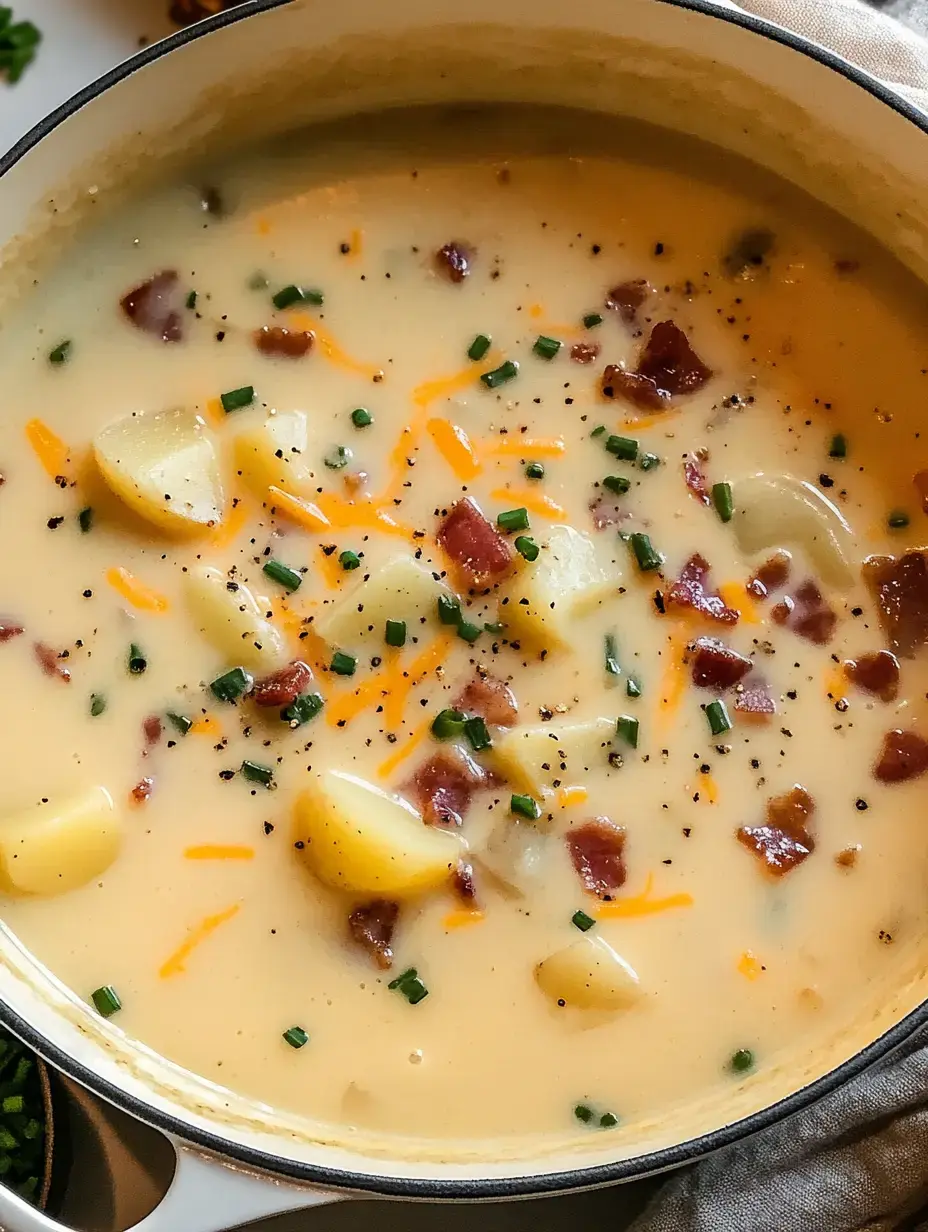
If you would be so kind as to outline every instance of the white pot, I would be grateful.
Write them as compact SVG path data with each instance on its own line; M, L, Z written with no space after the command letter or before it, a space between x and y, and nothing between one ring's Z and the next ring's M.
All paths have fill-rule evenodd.
M484 101L556 102L647 120L716 142L792 180L868 229L923 278L928 272L928 118L865 73L776 26L700 0L532 0L338 0L254 0L139 53L54 113L0 161L0 242L4 247L0 310L28 283L33 264L48 258L89 208L205 145L244 141L307 121L401 103ZM215 1232L276 1211L301 1208L362 1192L401 1197L477 1199L539 1195L633 1179L685 1163L781 1119L856 1074L928 1021L925 976L916 973L892 1001L872 1010L798 1069L759 1075L725 1095L675 1110L673 1119L550 1144L539 1139L448 1145L350 1134L256 1104L179 1070L96 1016L32 960L9 933L0 934L0 1019L51 1062L93 1091L172 1136L179 1163L169 1196L134 1232ZM0 1187L0 1225L9 1232L49 1232L60 1227Z

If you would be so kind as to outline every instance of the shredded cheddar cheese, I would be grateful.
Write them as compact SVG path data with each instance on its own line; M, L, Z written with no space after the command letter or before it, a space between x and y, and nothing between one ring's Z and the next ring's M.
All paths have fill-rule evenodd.
M444 929L450 931L476 924L482 923L486 917L484 912L478 909L457 909L446 914L442 922Z
M835 700L845 697L847 689L847 681L844 664L830 665L826 672L824 682L826 697L830 700Z
M392 753L380 763L376 770L379 778L388 778L415 750L422 742L428 733L432 719L427 719L410 733L406 740L398 744Z
M169 607L169 602L166 597L143 583L129 571L122 567L111 567L105 575L108 584L132 606L139 610L154 613L165 613Z
M506 502L515 506L523 506L531 512L543 517L553 519L566 517L564 508L548 497L540 493L524 489L511 489L503 488L494 490L491 494L492 499Z
M604 919L641 917L677 908L691 907L694 900L689 893L682 892L662 898L651 897L653 885L653 875L649 873L643 891L637 895L627 898L600 904L596 912L597 916Z
M279 509L294 522L308 530L316 531L323 530L331 525L329 520L316 504L308 500L293 495L274 485L270 485L268 491L275 510Z
M374 378L383 379L384 374L381 368L356 359L344 350L329 331L316 319L303 312L293 312L290 317L292 324L297 328L314 334L319 350L332 365L340 368L344 371L373 380Z
M353 228L350 233L349 240L349 253L345 254L351 259L356 259L361 256L363 249L364 231L359 228Z
M222 733L221 725L215 717L209 714L205 714L193 723L190 729L191 734L203 734L217 737L221 737Z
M26 423L25 432L28 443L48 476L53 479L65 474L70 457L70 451L68 445L49 428L41 419L33 418Z
M226 418L226 414L222 405L221 400L217 397L207 399L205 407L208 416L217 425L222 423Z
M441 418L432 418L427 421L426 428L436 447L456 476L463 481L471 480L480 472L481 467L473 448L465 432L459 426Z
M538 438L511 435L507 435L482 443L481 450L491 454L512 455L536 458L562 456L566 451L566 446L562 437Z
M754 598L741 582L729 582L718 585L718 593L727 607L739 612L741 620L748 624L755 624L762 623L763 618L760 610Z
M345 574L340 565L335 550L327 553L324 547L320 544L317 555L318 567L320 575L329 589L338 589L343 581Z
M220 525L210 538L210 544L216 548L224 547L234 542L245 529L249 516L248 503L241 497L237 497L232 503L228 514Z
M186 962L195 949L220 927L235 916L239 912L241 904L236 903L222 911L206 917L190 930L188 937L162 965L159 970L159 978L166 979L184 972Z
M189 860L200 861L226 860L239 861L248 861L253 859L255 854L254 848L244 845L203 844L187 847L184 852L184 857Z
M678 629L669 635L663 654L663 668L659 688L659 726L665 726L681 703L686 689L687 679L684 658L688 637L684 630Z
M556 801L559 808L564 809L585 803L588 798L588 791L585 787L578 785L560 787L557 791L556 796Z
M752 982L757 980L764 971L761 964L752 951L746 950L741 955L737 964L737 970L740 975Z

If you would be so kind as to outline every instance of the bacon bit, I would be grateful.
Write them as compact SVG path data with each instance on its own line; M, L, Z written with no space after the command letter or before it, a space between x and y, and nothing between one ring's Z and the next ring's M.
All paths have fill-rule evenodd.
M694 901L692 895L683 891L663 898L651 898L653 886L653 875L649 873L643 890L640 894L626 898L602 903L596 910L597 917L601 919L642 917L647 915L660 913L670 909L691 907Z
M739 842L759 858L770 875L780 878L807 858L815 850L815 842L806 825L815 811L814 799L803 787L797 785L784 795L770 798L767 803L767 822L761 826L742 826L737 833Z
M660 391L670 396L693 393L701 389L713 376L712 370L702 362L693 349L684 331L671 320L656 323L638 362L637 373L651 380Z
M707 482L700 465L700 461L694 453L688 453L685 457L683 463L683 469L686 486L694 497L707 507L711 505L711 497Z
M461 750L449 747L438 751L417 769L412 779L403 789L411 794L419 806L426 824L445 828L460 826L469 807L475 790L487 781L482 769Z
M928 471L920 471L913 476L913 482L921 502L923 511L928 514Z
M136 576L123 567L113 567L106 571L106 581L128 603L139 610L161 614L169 609L169 601L165 596L141 582Z
M476 252L471 246L459 241L452 241L439 248L434 256L435 265L439 273L443 274L451 283L460 284L471 272L471 265Z
M467 496L456 503L441 521L437 537L440 545L469 581L477 587L505 576L512 567L512 556L507 542L487 519L474 501Z
M582 365L588 365L592 363L599 357L601 350L600 344L580 341L573 344L570 349L570 359Z
M864 576L878 604L881 622L893 651L905 657L912 657L918 648L928 644L928 560L924 551L911 551L897 558L890 556L873 556L864 561L863 570Z
M752 595L760 599L766 598L773 591L782 588L787 582L789 578L792 560L790 553L784 550L776 553L760 566L748 581L747 588Z
M875 695L885 702L894 701L898 694L900 671L899 662L891 652L883 650L873 653L862 655L858 659L844 661L844 672L849 680L865 691Z
M165 979L186 971L185 963L195 949L223 924L234 917L240 909L241 904L237 903L224 910L211 916L206 917L190 931L187 938L159 969L159 977Z
M652 293L652 288L646 279L634 279L617 285L608 291L604 302L607 309L617 311L622 320L629 324L633 324L636 320L638 309L642 307L646 300Z
M573 785L569 786L562 786L557 790L556 801L559 808L564 809L575 806L581 805L587 801L589 793L585 787L578 785Z
M608 399L622 397L631 403L644 409L659 411L666 409L670 403L669 395L659 389L651 378L615 365L607 365L604 371L601 384L601 394Z
M565 836L565 841L571 861L585 888L602 899L611 899L613 891L625 884L627 872L623 856L626 835L624 830L605 817L598 817L580 826L569 829Z
M726 624L736 624L740 614L727 606L717 592L710 592L705 589L710 567L708 562L700 553L693 554L683 567L679 579L673 582L666 592L665 599L666 606L693 610L713 620Z
M301 660L295 660L276 671L256 680L251 695L253 701L260 707L285 707L290 705L313 683L313 673L309 666Z
M24 633L24 627L13 620L5 617L0 617L0 644L7 642Z
M687 647L687 662L692 662L692 679L695 686L719 690L724 690L732 687L744 678L753 666L751 661L715 638L699 637Z
M292 331L285 327L279 326L272 327L264 326L253 332L253 340L256 347L262 354L269 356L277 356L294 359L302 358L312 349L316 336L311 330L303 331Z
M150 715L143 721L142 728L146 749L154 748L160 741L163 733L163 725L160 716L156 715Z
M873 770L874 777L881 782L904 782L920 777L928 768L928 740L914 732L895 729L884 734L882 749Z
M478 671L453 703L454 708L483 718L487 723L502 727L512 726L518 719L518 706L514 693L507 683L487 672Z
M735 711L756 718L766 718L776 713L776 703L769 691L767 683L756 671L737 689L734 705Z
M33 646L35 657L46 675L56 677L66 683L71 682L71 672L61 661L57 652L47 644L42 642L35 642Z
M445 930L450 931L482 922L486 919L485 912L479 909L457 909L446 914L442 921L442 925Z
M151 777L143 777L132 789L129 794L129 802L134 806L140 806L146 804L152 796L154 788L154 779Z
M832 639L837 623L837 615L828 604L814 580L807 579L796 588L792 596L788 596L771 610L771 615L776 622L787 625L793 632L817 645L825 645Z
M378 967L384 971L391 968L394 956L391 943L399 915L399 903L384 899L375 899L369 903L355 908L348 917L348 928L351 939L368 953Z
M599 531L628 520L632 517L632 513L611 497L601 493L590 503L589 508L592 517L594 528Z
M184 852L184 858L195 861L249 861L254 858L255 852L253 847L244 845L203 844L186 848Z
M459 426L441 418L431 418L426 425L426 429L439 452L457 477L463 481L471 480L481 471L481 465L465 432Z
M180 342L183 336L183 324L181 294L177 271L164 269L126 294L120 302L123 311L129 320L139 329L159 337L165 343Z
M452 888L464 904L471 907L476 903L477 893L473 865L466 861L460 860L451 878Z
M737 968L738 973L751 982L756 981L761 975L764 969L752 951L749 950L742 953L737 964Z
M47 426L41 419L33 418L26 423L24 430L28 442L47 475L55 481L65 475L70 458L70 447Z
M862 848L862 844L853 844L843 849L834 855L834 862L839 868L848 869L855 867Z

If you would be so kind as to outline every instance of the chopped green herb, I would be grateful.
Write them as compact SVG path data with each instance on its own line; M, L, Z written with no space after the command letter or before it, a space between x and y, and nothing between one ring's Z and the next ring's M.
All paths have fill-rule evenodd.
M253 687L253 677L243 667L237 666L213 680L210 684L211 691L218 700L233 703Z
M63 340L49 352L48 357L49 362L53 365L60 365L67 361L70 354L72 346L71 340Z
M490 348L491 344L491 336L484 334L477 334L471 343L467 351L468 357L473 361L479 361L486 355Z
M594 328L602 324L604 317L599 313L591 313L585 315L582 319L583 326L588 329Z
M619 1118L613 1112L604 1112L599 1119L599 1126L605 1129L614 1127L619 1124Z
M358 407L351 411L351 420L354 426L360 429L369 426L373 423L373 417L367 409L362 407Z
M127 659L127 665L128 669L131 674L142 674L147 670L148 662L139 646L133 642L129 648Z
M503 633L505 629L505 625L501 622L497 621L498 622L484 622L484 630L493 635L499 635Z
M513 814L533 821L540 818L542 811L541 806L530 795L512 794L510 802L510 810Z
M494 389L516 377L519 371L519 366L517 362L508 360L493 370L481 374L480 379L489 389Z
M301 1027L295 1025L283 1032L282 1037L290 1046L296 1050L303 1048L309 1042L309 1034Z
M188 717L175 712L168 712L166 717L173 726L182 736L187 734L193 726L193 721Z
M731 521L734 510L733 497L731 484L726 481L713 484L711 491L712 502L721 521L725 523Z
M527 561L532 562L538 558L540 552L540 548L532 538L528 536L520 535L514 541L514 546L521 556Z
M324 297L321 291L291 284L276 292L272 297L272 302L274 307L279 310L283 310L297 303L309 303L320 307L324 302Z
M330 666L330 670L339 675L350 676L354 674L357 664L357 658L341 651L337 651L333 654Z
M537 480L543 479L545 475L545 469L542 463L533 461L528 463L525 468L525 474L528 479Z
M843 434L839 433L833 436L830 443L829 451L829 457L836 459L844 459L847 455L847 439Z
M602 485L607 489L617 495L621 495L626 494L629 490L632 482L624 476L610 475L603 478Z
M254 401L254 387L249 385L220 394L220 401L224 411L230 413L251 405Z
M631 716L621 716L617 719L616 726L616 734L618 738L622 740L633 749L638 748L639 730L639 720Z
M436 716L431 725L431 733L436 739L445 740L455 738L463 734L467 715L457 710L448 708L443 710Z
M637 440L613 435L609 435L605 443L606 450L614 456L622 460L634 462L637 457L639 445Z
M440 595L437 601L437 609L439 618L442 624L455 626L459 624L462 618L461 605L460 601L456 596L446 595Z
M105 1018L109 1018L122 1008L122 1003L115 989L111 986L102 986L94 991L91 995L91 999L98 1013Z
M405 621L388 619L385 623L385 640L386 644L392 647L401 647L405 645L407 634L407 626Z
M299 695L290 706L281 711L281 717L294 726L300 726L314 719L322 710L324 706L324 698L318 693Z
M474 644L483 631L481 627L469 621L462 619L457 627L458 636L469 644Z
M592 1121L594 1115L593 1111L589 1106L582 1104L577 1104L574 1109L575 1118L583 1123L588 1123Z
M247 284L248 289L255 291L265 290L269 284L269 280L263 272L257 271L249 277Z
M93 717L98 717L107 709L107 702L105 696L101 694L93 693L90 700L90 715Z
M651 453L644 453L639 456L637 465L640 470L647 471L657 468L662 461L658 455Z
M197 302L197 293L195 290L191 290L188 294L186 301L186 307L190 310L194 310Z
M590 438L597 438L603 435L608 431L605 425L600 424L590 432Z
M542 358L549 361L555 357L561 348L562 344L561 341L545 336L539 336L536 340L533 346L533 352Z
M664 563L664 556L654 549L649 536L644 533L636 532L629 535L629 542L636 559L639 570L645 572L656 570Z
M755 1057L752 1051L747 1049L738 1049L731 1057L729 1061L729 1069L734 1073L745 1073L751 1070L755 1064Z
M240 769L243 777L250 781L261 783L262 785L269 786L273 780L273 768L269 766L246 759L242 761Z
M604 637L604 665L606 673L611 676L618 677L623 673L618 659L618 652L616 639L613 634L607 633Z
M2 1101L2 1110L4 1114L18 1114L23 1112L24 1108L24 1098L22 1094L15 1094L4 1097Z
M12 85L18 82L26 68L31 64L35 57L37 48L42 38L41 31L30 21L13 22L11 9L5 6L0 8L0 73L5 73L8 84Z
M573 925L581 931L584 932L588 931L595 926L596 920L581 909L575 912L571 918Z
M497 520L497 524L501 530L507 533L529 529L529 519L526 507L521 507L499 513Z
M93 525L94 515L92 507L85 507L78 513L78 521L81 533L87 533L91 530Z
M388 989L399 991L411 1005L415 1005L428 996L428 989L419 977L416 968L409 968L388 984Z
M908 526L910 522L910 518L906 512L902 510L894 510L889 515L887 520L888 526L892 529L902 529Z
M328 451L324 456L323 460L326 467L333 470L343 469L353 458L353 453L349 447L341 445L337 445Z
M641 686L639 681L635 677L628 676L626 680L626 695L630 698L637 698L641 696Z
M303 579L300 573L284 563L272 558L263 565L263 573L268 577L281 585L290 592L298 590L302 583Z
M721 700L717 700L705 705L705 713L712 736L718 736L732 729L733 725L728 713L725 703Z
M479 752L491 747L492 741L485 720L479 716L474 716L466 720L463 726L463 731L474 752Z
M339 555L338 559L341 566L344 571L352 571L360 567L361 561L359 556L354 551L348 550L344 550Z

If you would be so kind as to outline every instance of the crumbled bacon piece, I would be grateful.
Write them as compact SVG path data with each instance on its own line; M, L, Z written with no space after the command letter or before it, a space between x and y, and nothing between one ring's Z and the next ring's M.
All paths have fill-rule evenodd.
M457 241L452 241L442 246L435 254L435 261L436 267L451 283L461 283L471 272L471 265L475 254L473 249L467 244Z
M826 601L817 584L812 579L807 579L796 588L791 596L792 606L784 623L798 635L818 645L827 644L833 636L837 622L837 615Z
M711 496L707 482L701 468L699 459L694 454L690 453L685 456L683 463L683 469L686 486L694 497L707 507L711 504Z
M418 768L406 789L418 804L426 824L445 827L461 825L476 789L486 783L486 777L480 766L461 750L453 747L446 747L439 750Z
M910 551L897 558L890 556L876 556L866 559L863 568L864 576L878 604L881 622L893 651L905 657L912 657L918 649L928 643L928 558L924 551Z
M610 310L615 310L626 323L631 324L635 322L638 312L652 292L652 288L646 279L633 279L617 285L608 291L605 300L605 307Z
M626 868L624 858L625 830L605 817L598 817L577 827L571 827L565 835L565 840L572 863L586 889L602 898L610 898L612 892L622 886L626 879Z
M776 713L776 703L770 692L767 684L763 677L754 671L739 687L736 692L734 707L736 711L746 715L761 718L766 718Z
M601 351L601 347L599 343L593 343L581 341L573 344L570 349L570 359L578 363L585 365L591 364L598 358Z
M710 619L726 624L736 624L739 618L739 612L727 606L717 592L710 592L706 588L710 565L700 553L693 554L683 567L679 578L671 584L666 593L665 600L667 605L695 610Z
M453 706L458 710L484 718L487 723L502 727L512 726L516 722L518 715L518 707L514 693L508 684L487 672L478 672L470 681L455 701Z
M314 331L296 331L280 326L271 327L264 326L254 332L253 337L256 348L264 355L291 358L302 358L312 349L315 339Z
M368 953L380 969L387 970L392 966L393 954L391 944L399 913L399 904L385 899L376 899L354 909L348 917L348 928L351 939Z
M133 787L129 795L130 803L136 806L140 806L147 803L153 794L154 786L154 779L150 777L144 777Z
M692 679L695 686L723 690L733 686L743 679L751 669L753 662L715 638L700 637L687 647L687 661L692 664Z
M920 777L928 768L928 740L914 732L895 729L884 734L882 749L873 770L874 777L883 782L903 782Z
M506 541L471 498L467 497L456 502L440 523L437 538L443 549L473 585L480 586L503 577L512 568L512 555Z
M736 834L740 843L761 859L766 871L776 877L785 875L809 856L815 850L815 841L808 828L808 823L816 809L812 797L803 787L797 785L784 795L767 800L767 823L759 826L742 826Z
M161 719L158 715L150 715L143 722L142 727L145 744L145 748L148 749L155 747L161 740L163 732L163 727Z
M125 315L139 329L159 337L165 343L180 342L183 336L183 297L177 272L173 270L163 270L127 293L120 302Z
M276 671L256 680L251 695L255 704L261 707L285 707L291 705L301 693L305 691L313 681L313 672L304 661L295 660Z
M35 656L46 675L58 678L64 682L70 682L71 678L70 670L62 663L57 652L44 642L35 642L33 646Z
M9 641L18 636L24 634L24 626L10 618L0 616L0 644Z
M789 578L792 560L790 553L784 550L777 552L757 568L747 584L747 590L757 598L766 598L770 592L782 588L787 582Z
M913 483L920 499L923 511L928 514L928 470L924 470L916 473L913 477Z
M637 369L638 374L652 380L660 390L671 396L695 392L702 388L712 377L712 370L704 364L694 351L684 331L670 319L654 325L647 343L638 360Z
M642 409L657 411L666 409L670 401L669 393L661 390L651 378L615 365L607 365L603 374L601 386L602 395L609 399L621 397Z
M475 905L477 897L477 891L473 865L469 861L460 860L452 875L452 887L464 905L471 907Z
M885 702L893 701L898 695L900 672L899 663L895 655L885 649L880 651L863 655L856 659L844 661L844 670L848 679L862 689L879 697Z
M834 863L840 868L849 869L855 867L861 850L861 844L853 844L843 849L834 855Z
M632 515L627 508L618 503L617 499L602 492L590 503L589 507L594 527L598 531L623 522L629 519Z

